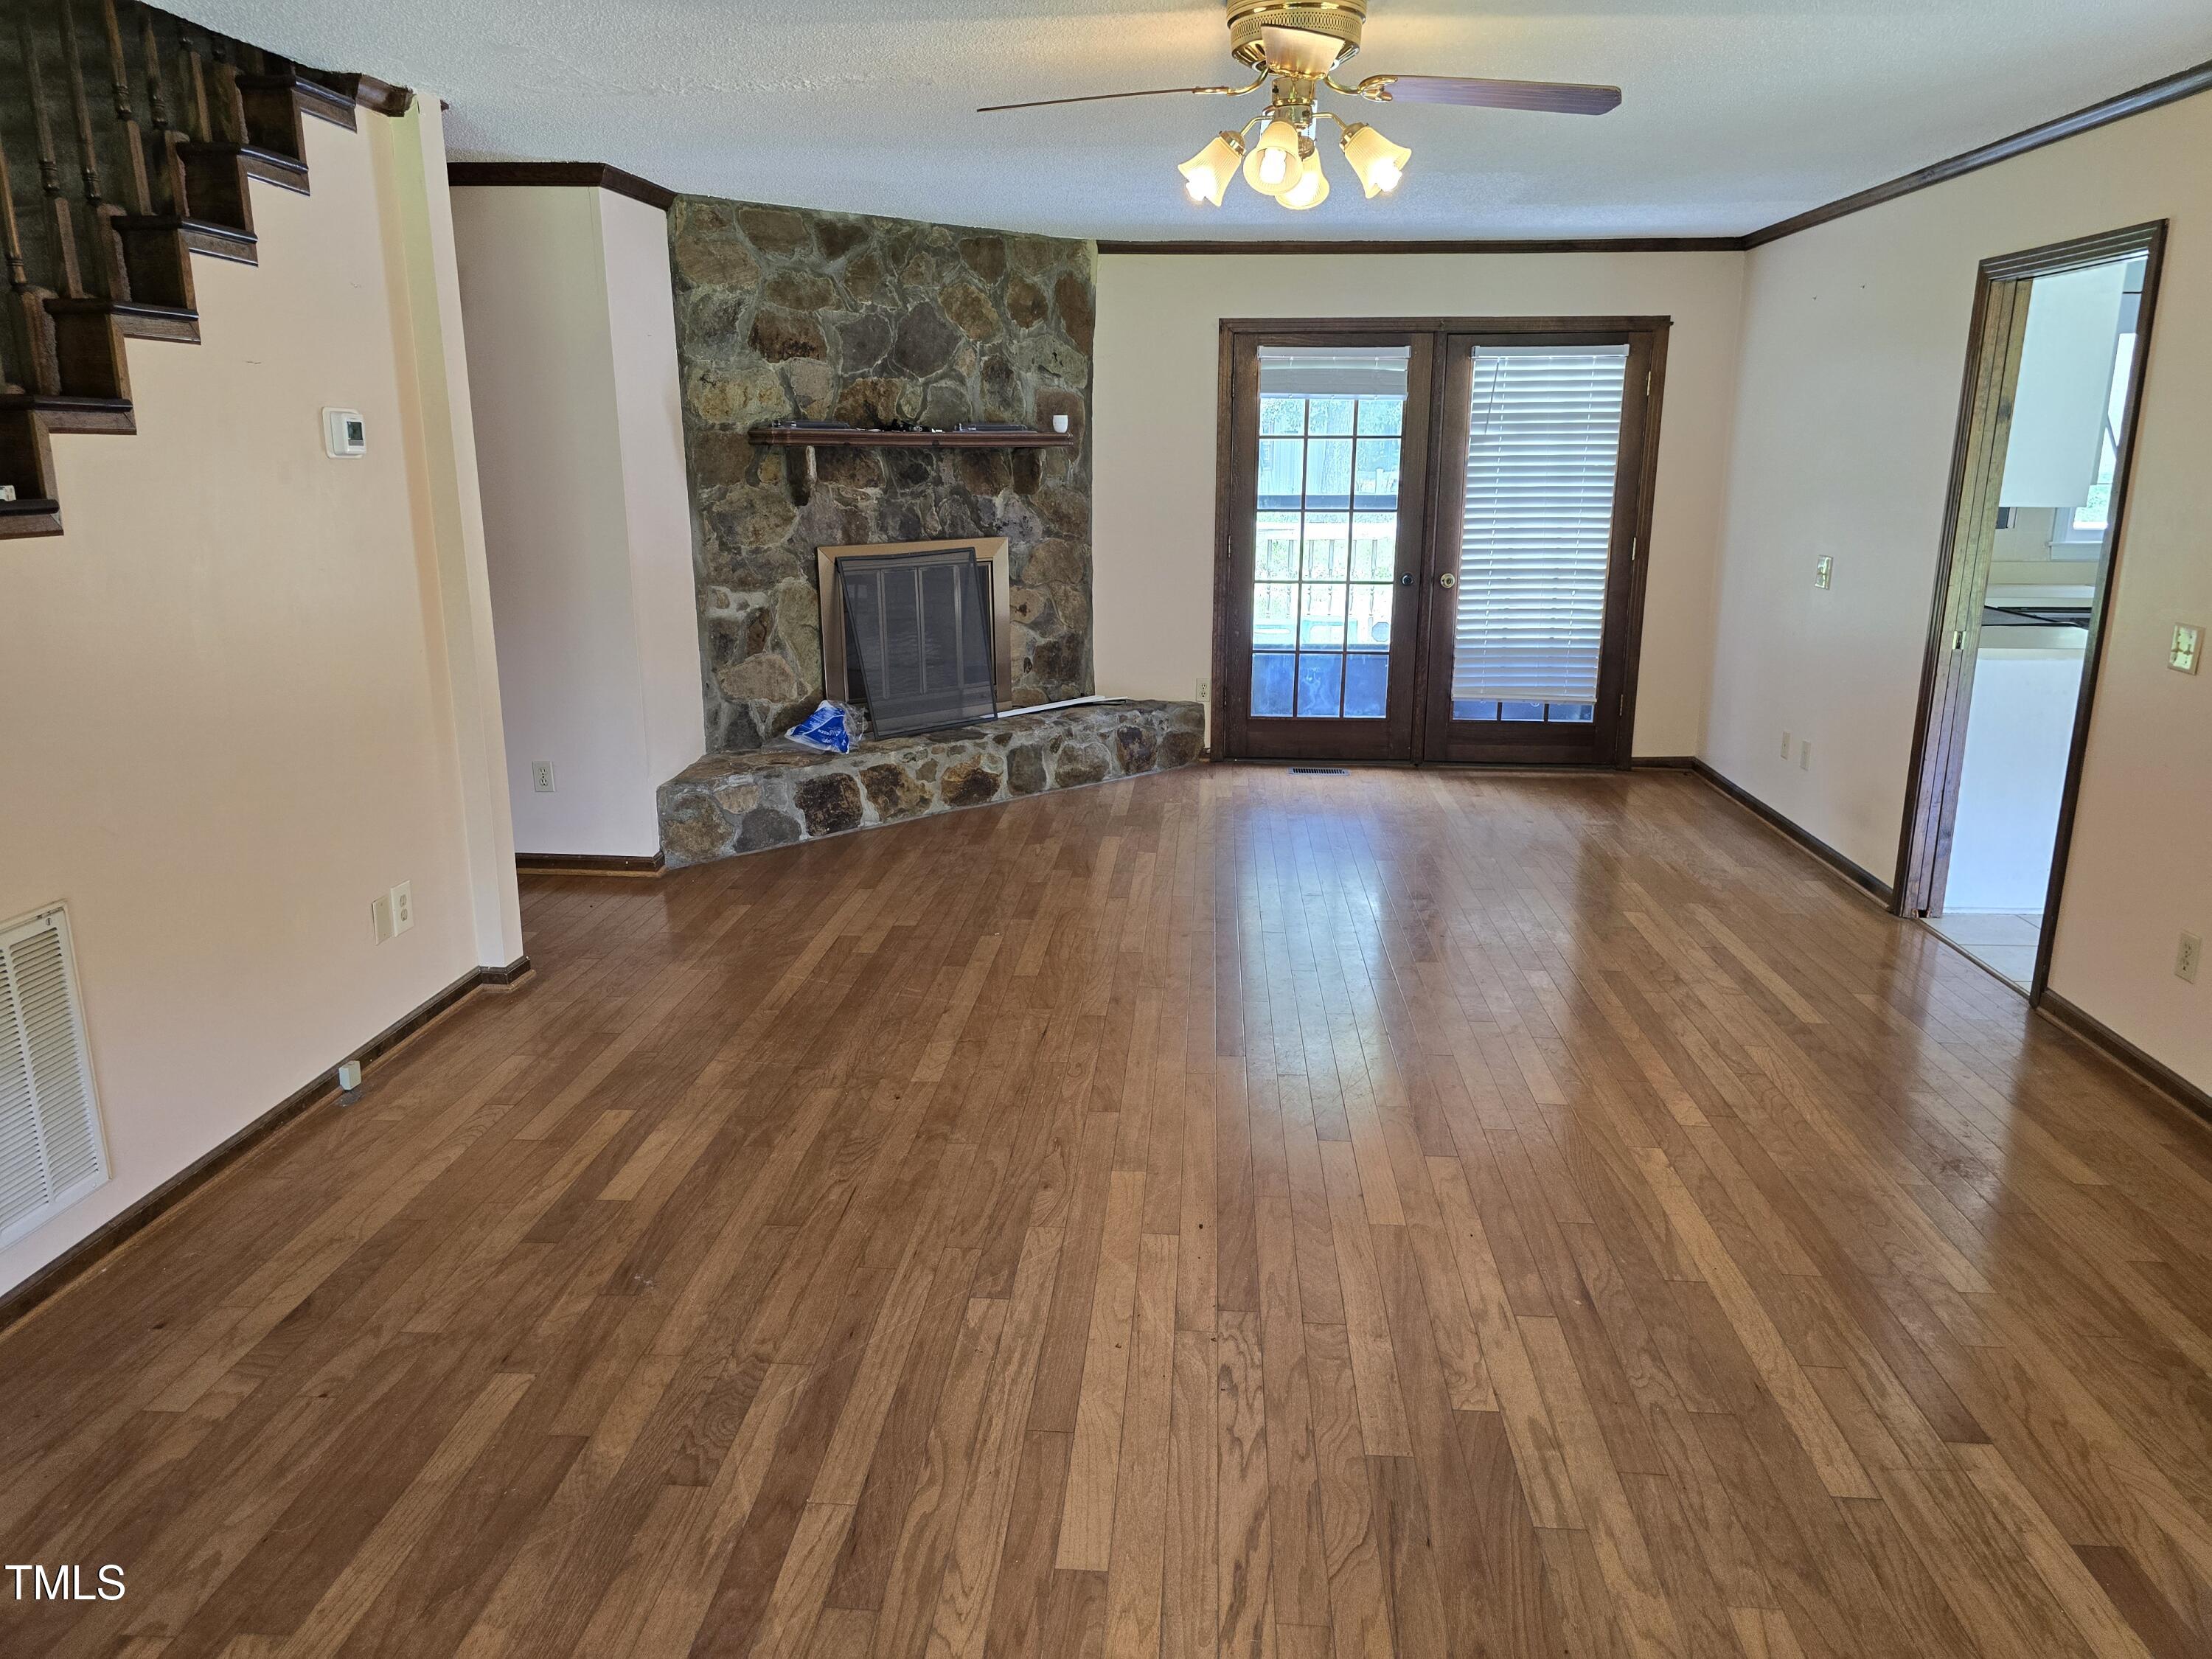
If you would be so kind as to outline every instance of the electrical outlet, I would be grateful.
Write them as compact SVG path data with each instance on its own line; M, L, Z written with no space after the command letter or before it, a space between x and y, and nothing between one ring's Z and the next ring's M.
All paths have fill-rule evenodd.
M1782 733L1780 752L1781 757L1786 760L1790 758L1792 751L1792 734L1785 729Z
M394 935L409 931L414 924L411 896L411 882L404 882L391 888L388 898L392 918L392 930Z
M2201 964L2203 947L2202 937L2184 932L2180 936L2175 960L2174 971L2177 976L2191 983L2197 982Z
M538 761L532 763L532 774L534 793L554 793L556 789L554 763L549 761Z
M395 934L392 895L388 893L374 899L371 908L374 942L380 945L391 939Z
M1823 556L1817 560L1814 586L1817 589L1826 590L1832 587L1832 557Z
M1202 704L1210 699L1210 679L1200 676L1196 681L1196 696Z
M1801 770L1809 771L1809 763L1811 747L1810 739L1804 739L1800 744L1798 763Z
M2169 657L2169 666L2178 672L2191 674L2197 673L2200 665L2203 630L2197 626L2180 624L2175 627Z

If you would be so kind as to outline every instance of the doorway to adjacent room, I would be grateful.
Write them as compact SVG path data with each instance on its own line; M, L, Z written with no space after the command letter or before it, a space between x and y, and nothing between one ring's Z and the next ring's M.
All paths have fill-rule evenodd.
M2034 1000L2047 981L2074 800L2089 722L2103 624L2112 589L2164 227L2148 226L1987 262L1982 269L1942 566L1938 585L1898 890L1899 907Z

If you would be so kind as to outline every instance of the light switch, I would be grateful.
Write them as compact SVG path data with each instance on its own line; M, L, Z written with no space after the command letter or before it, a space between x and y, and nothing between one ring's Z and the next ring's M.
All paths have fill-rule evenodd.
M2178 672L2192 674L2197 672L2200 665L2203 629L2198 626L2182 624L2175 627L2169 659L2169 666Z
M1822 556L1817 561L1814 584L1815 588L1825 590L1831 588L1832 574L1832 557Z

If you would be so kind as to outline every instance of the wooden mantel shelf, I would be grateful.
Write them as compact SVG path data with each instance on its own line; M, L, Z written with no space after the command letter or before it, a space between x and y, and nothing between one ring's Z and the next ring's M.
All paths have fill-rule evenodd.
M1032 448L1073 447L1074 434L1032 430L994 431L949 430L945 431L885 430L850 428L803 428L769 425L752 428L747 435L757 446L791 447L857 447Z
M1074 447L1074 434L1030 429L989 431L962 430L891 430L835 427L819 428L764 425L750 428L747 437L757 446L805 450L804 468L788 471L788 480L793 501L803 507L810 501L817 477L815 451L820 447L944 448L950 449L1035 449Z

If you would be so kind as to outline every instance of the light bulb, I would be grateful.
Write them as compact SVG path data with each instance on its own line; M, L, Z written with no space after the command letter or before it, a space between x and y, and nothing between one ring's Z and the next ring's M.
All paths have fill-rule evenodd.
M1279 118L1268 121L1248 154L1243 163L1243 176L1248 185L1261 194L1278 197L1297 183L1302 171L1300 161L1301 134L1291 123Z
M1241 139L1235 132L1223 131L1194 157L1179 166L1188 195L1193 202L1218 206L1244 153Z
M1296 210L1304 210L1316 206L1327 198L1330 186L1316 150L1304 158L1303 170L1295 185L1279 195L1276 199L1282 207Z
M1367 198L1393 191L1401 180L1412 151L1392 143L1367 124L1353 123L1345 129L1340 145L1360 181Z

